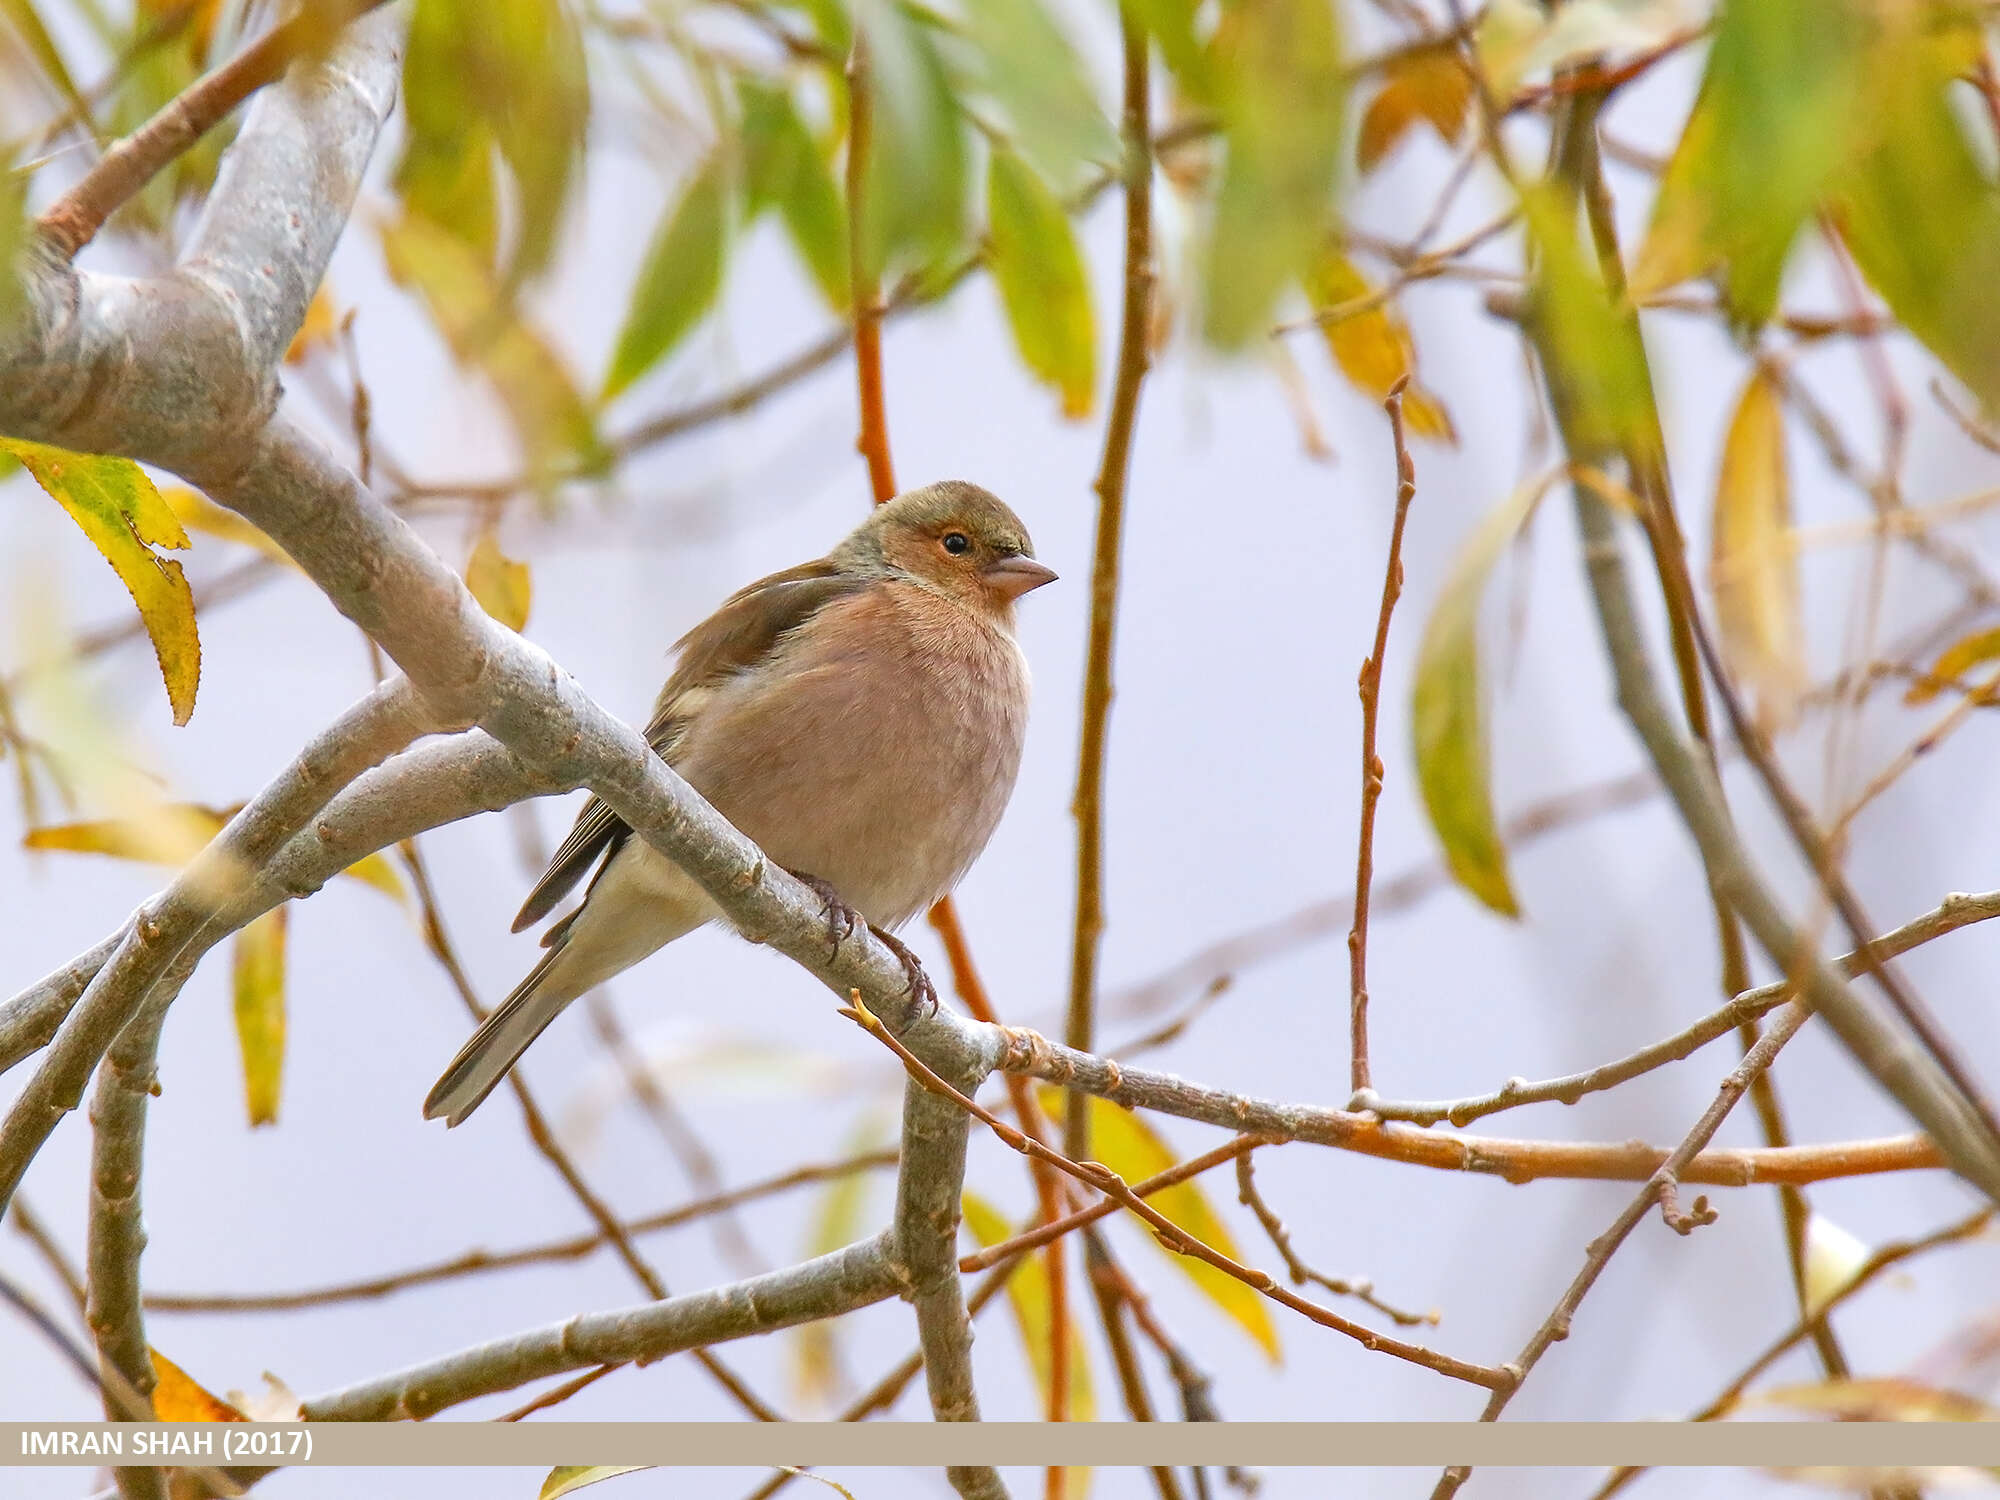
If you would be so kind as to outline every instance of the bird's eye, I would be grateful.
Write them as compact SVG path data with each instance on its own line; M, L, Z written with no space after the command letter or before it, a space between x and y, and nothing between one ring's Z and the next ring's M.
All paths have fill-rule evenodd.
M942 538L942 545L947 552L954 555L961 555L967 552L970 547L969 539L963 533L954 531L947 534Z

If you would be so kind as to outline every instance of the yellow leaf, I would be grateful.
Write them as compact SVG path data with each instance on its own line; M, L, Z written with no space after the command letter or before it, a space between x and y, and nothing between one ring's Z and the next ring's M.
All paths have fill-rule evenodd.
M192 595L179 562L159 556L156 547L183 551L191 544L179 521L149 479L132 460L112 456L75 454L58 448L11 439L0 439L0 447L18 459L45 491L67 511L112 566L133 597L156 651L176 725L185 724L192 712L200 673L200 652Z
M2000 627L1992 627L1971 633L1955 642L1939 655L1928 673L1929 680L1916 683L1909 688L1903 700L1906 706L1914 706L1935 697L1944 683L1961 677L1969 667L2000 657Z
M1971 1396L1922 1384L1913 1380L1891 1377L1844 1379L1775 1388L1757 1396L1754 1403L1820 1413L1842 1420L1913 1422L1982 1422L2000 1420L2000 1411Z
M1046 1412L1052 1374L1051 1343L1052 1317L1051 1286L1046 1258L1037 1251L1013 1272L1005 1285L1011 1309L1041 1399L1041 1411ZM1095 1412L1087 1352L1073 1308L1070 1315L1067 1366L1069 1381L1069 1420L1094 1421ZM962 1194L963 1223L980 1247L988 1247L1010 1238L1017 1232L999 1209L969 1189Z
M1091 1156L1131 1183L1164 1171L1177 1163L1174 1153L1140 1116L1104 1099L1090 1099ZM1282 1358L1279 1341L1267 1298L1246 1283L1193 1256L1185 1256L1159 1245L1171 1264L1182 1273L1229 1318L1238 1324L1275 1364ZM1150 1195L1145 1201L1191 1237L1241 1264L1244 1258L1198 1181L1192 1180ZM1045 1088L1040 1095L1044 1110L1059 1122L1066 1100L1063 1091Z
M538 1495L538 1500L558 1500L586 1486L621 1475L641 1471L655 1466L567 1466L551 1469Z
M402 879L385 855L379 851L366 856L347 868L341 873L376 889L401 905L408 906L408 894Z
M196 804L164 802L134 817L86 821L31 829L22 842L27 849L103 854L126 859L172 866L183 866L204 848L227 821L228 813Z
M330 343L336 335L338 323L328 286L322 282L310 301L301 325L287 349L283 362L294 365L300 364L319 346Z
M805 1253L810 1257L829 1253L858 1238L871 1195L871 1184L868 1173L849 1173L832 1180L821 1194ZM836 1320L823 1319L799 1326L793 1339L791 1376L794 1390L805 1402L822 1406L838 1388L840 1367ZM880 1112L871 1109L860 1115L843 1148L852 1155L877 1148L885 1139L887 1120Z
M465 578L469 590L490 616L517 633L525 627L531 607L532 585L529 564L506 557L500 550L494 530L489 526L481 531L468 561Z
M296 564L267 534L235 512L214 503L198 492L184 486L171 486L160 492L162 497L185 529L248 546L289 567L296 568Z
M1365 174L1378 166L1418 121L1428 122L1445 146L1454 145L1462 134L1473 92L1472 79L1451 43L1432 43L1398 54L1383 68L1382 85L1363 115L1356 144L1357 164Z
M286 1036L285 985L286 907L280 906L256 919L237 934L234 943L234 1018L242 1057L249 1124L254 1127L277 1121Z
M1386 300L1321 324L1329 347L1340 370L1352 385L1379 401L1406 375L1414 376L1416 353L1408 328ZM1376 289L1338 248L1328 248L1315 267L1308 286L1315 305L1324 312L1371 297ZM1457 432L1442 402L1412 379L1403 396L1403 415L1410 433L1455 445Z
M1814 1211L1809 1216L1805 1227L1803 1250L1803 1308L1809 1314L1816 1312L1852 1281L1871 1256L1868 1246L1849 1231Z
M150 1354L156 1381L153 1402L157 1420L165 1422L243 1422L249 1420L240 1410L212 1395L156 1349L150 1349Z
M1485 734L1483 692L1478 663L1478 619L1485 581L1502 549L1524 524L1549 483L1546 479L1523 487L1483 520L1455 560L1424 631L1415 668L1412 713L1413 754L1425 806L1455 878L1494 912L1517 917L1520 909L1509 882L1505 848L1497 832L1490 790L1490 756Z
M459 365L480 369L506 407L533 475L542 484L568 459L590 469L606 457L589 412L566 366L549 342L514 311L479 256L453 234L417 214L407 214L401 221L381 227L381 240L387 268L399 285L419 291Z
M1725 440L1714 500L1710 579L1716 602L1722 649L1733 670L1754 689L1760 723L1769 732L1792 723L1807 680L1782 409L1777 391L1761 369L1751 377L1739 400Z

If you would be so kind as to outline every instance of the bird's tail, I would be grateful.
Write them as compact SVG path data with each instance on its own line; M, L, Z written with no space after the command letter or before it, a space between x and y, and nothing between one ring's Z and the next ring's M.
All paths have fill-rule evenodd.
M544 956L505 1000L485 1019L438 1080L424 1103L425 1119L443 1118L454 1127L468 1117L502 1080L532 1042L575 997L577 991L566 985L543 988L562 949L558 948Z

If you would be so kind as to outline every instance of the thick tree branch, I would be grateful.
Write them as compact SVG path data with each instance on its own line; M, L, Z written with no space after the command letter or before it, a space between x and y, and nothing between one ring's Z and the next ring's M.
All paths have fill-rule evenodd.
M77 1106L89 1077L110 1044L182 958L191 961L229 929L224 916L251 873L258 869L320 811L340 788L429 727L415 692L400 678L376 690L312 743L293 764L245 807L166 891L143 906L122 933L115 951L92 978L63 1023L42 1063L0 1123L0 1206L11 1197L30 1161L64 1114Z
M38 226L58 255L70 259L90 241L115 210L141 190L161 170L186 151L252 93L279 77L292 60L315 43L336 34L347 21L380 4L383 0L336 0L330 5L308 5L280 23L241 52L180 93L136 131L119 142L39 217Z
M673 1354L839 1315L901 1294L906 1284L891 1252L893 1236L884 1234L825 1256L719 1288L613 1311L580 1315L305 1401L302 1414L307 1421L378 1421L425 1418L454 1405L541 1379L597 1365L646 1364Z

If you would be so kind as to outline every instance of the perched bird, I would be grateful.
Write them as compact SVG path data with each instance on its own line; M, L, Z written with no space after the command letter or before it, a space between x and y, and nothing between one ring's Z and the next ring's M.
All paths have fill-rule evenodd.
M915 959L889 932L949 893L985 847L1016 781L1028 709L1029 673L1014 634L1014 601L1057 576L1035 559L1023 524L1001 500L969 482L945 481L909 492L880 507L826 557L749 584L677 643L679 663L658 698L647 734L651 747L773 860L810 884L826 903L834 943L863 919L902 957L914 995L936 1000ZM721 913L697 883L593 796L514 921L514 932L540 921L595 864L583 902L543 936L548 952L469 1040L429 1094L424 1115L457 1125L481 1103L531 1043L572 1000Z

